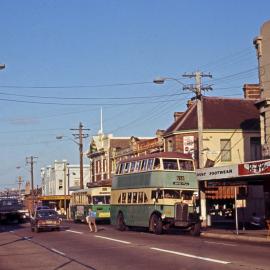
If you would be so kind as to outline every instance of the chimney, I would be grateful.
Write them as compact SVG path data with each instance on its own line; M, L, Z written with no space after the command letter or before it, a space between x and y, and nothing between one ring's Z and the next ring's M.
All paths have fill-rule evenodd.
M261 89L259 84L244 84L243 88L244 94L244 98L250 100L259 100L261 97Z
M174 120L175 122L185 113L183 112L175 112L174 115Z

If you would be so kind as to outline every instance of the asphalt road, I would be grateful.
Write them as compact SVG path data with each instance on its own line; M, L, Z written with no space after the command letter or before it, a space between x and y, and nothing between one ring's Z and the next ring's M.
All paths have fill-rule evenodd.
M47 269L77 270L84 269L112 270L139 269L167 269L191 270L231 269L270 270L270 246L268 245L228 241L198 237L192 237L185 233L180 233L173 231L163 235L155 235L143 230L136 230L120 232L109 225L99 225L99 233L90 233L86 224L76 224L64 222L60 232L55 231L49 232L34 233L30 231L29 224L1 226L0 233L0 269L6 270L17 269Z

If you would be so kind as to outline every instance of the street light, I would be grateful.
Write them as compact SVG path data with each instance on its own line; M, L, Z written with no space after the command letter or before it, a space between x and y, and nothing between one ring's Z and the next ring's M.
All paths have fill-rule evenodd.
M158 84L163 84L166 82L164 81L171 80L176 81L178 83L184 86L186 85L178 79L171 77L158 77L154 79L153 82L153 83Z
M5 69L5 64L0 64L0 70L1 70Z

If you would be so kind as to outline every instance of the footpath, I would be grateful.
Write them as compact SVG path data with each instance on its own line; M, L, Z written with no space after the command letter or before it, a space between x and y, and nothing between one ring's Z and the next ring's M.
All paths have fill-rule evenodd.
M270 237L269 233L267 229L249 230L244 229L239 229L237 234L235 229L224 229L208 227L206 229L202 229L202 231L201 236L204 237L215 238L231 240L236 240L253 242L258 243L266 243L270 244Z

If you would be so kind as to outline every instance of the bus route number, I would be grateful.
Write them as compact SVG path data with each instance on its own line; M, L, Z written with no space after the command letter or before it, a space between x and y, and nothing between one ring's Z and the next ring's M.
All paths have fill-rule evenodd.
M189 184L189 183L185 181L185 177L183 176L177 176L176 181L177 179L177 182L173 182L173 184L177 185L188 186Z

